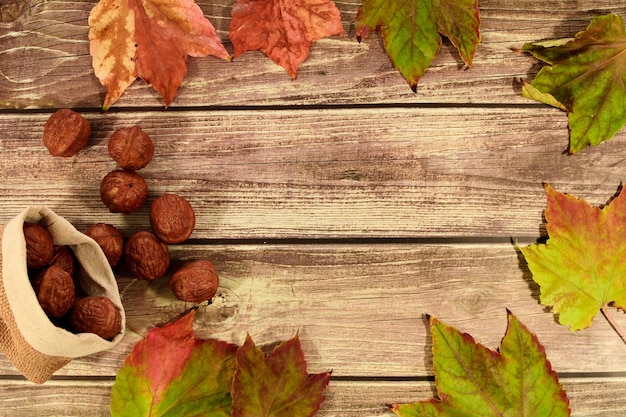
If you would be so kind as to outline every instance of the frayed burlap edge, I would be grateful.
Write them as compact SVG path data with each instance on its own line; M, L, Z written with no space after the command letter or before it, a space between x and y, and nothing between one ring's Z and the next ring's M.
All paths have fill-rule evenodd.
M19 330L14 318L7 298L1 273L2 269L2 255L0 246L0 349L22 375L32 382L39 384L43 383L49 379L53 373L71 361L71 358L46 355L32 348L24 338ZM0 227L0 242L5 228L4 225Z

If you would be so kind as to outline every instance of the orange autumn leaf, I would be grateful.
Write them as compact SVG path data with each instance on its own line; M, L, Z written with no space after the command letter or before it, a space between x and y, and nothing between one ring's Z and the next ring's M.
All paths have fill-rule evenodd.
M222 44L213 26L204 16L200 8L191 0L101 0L92 10L89 17L89 27L90 53L95 74L107 91L103 106L104 111L115 103L127 88L139 77L154 87L162 96L166 106L170 104L187 72L187 56L201 57L210 55L229 60L230 56Z
M275 62L286 70L292 79L296 77L298 67L307 57L313 42L321 38L333 35L343 35L343 29L340 12L332 0L236 0L232 10L232 18L229 31L229 35L235 49L234 56L238 57L246 51L260 50Z

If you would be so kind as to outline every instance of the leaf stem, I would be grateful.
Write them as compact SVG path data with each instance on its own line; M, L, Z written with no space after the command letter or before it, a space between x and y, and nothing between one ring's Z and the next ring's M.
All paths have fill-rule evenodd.
M625 344L626 342L626 334L619 324L617 323L607 309L607 305L604 305L601 309L602 313L613 328L618 334L624 342Z

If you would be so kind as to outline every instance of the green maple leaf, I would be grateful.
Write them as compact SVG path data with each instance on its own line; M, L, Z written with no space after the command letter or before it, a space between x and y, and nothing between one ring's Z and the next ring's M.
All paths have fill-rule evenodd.
M433 362L439 400L435 398L410 404L397 404L392 406L392 410L401 417L446 417L476 416L487 417L562 417L570 415L569 401L538 340L512 313L508 312L508 327L498 352L491 350L476 342L472 337L442 323L431 317L430 322L433 344Z
M559 323L570 326L571 330L579 330L590 326L597 313L610 303L620 308L626 307L626 229L626 195L623 191L607 205L601 208L591 206L585 201L572 196L560 193L546 183L547 205L545 212L546 226L549 238L545 244L534 244L521 249L536 282L541 286L540 300L543 305L552 306L554 312L559 314Z
M529 52L549 65L543 67L531 83L522 82L522 94L527 97L567 111L570 133L569 152L574 153L589 145L594 146L613 137L626 123L626 36L623 19L615 13L594 18L585 31L579 32L573 40L564 39L530 43L523 46L521 50Z
M230 393L233 375L235 371L237 346L216 340L198 340L194 338L192 323L195 315L194 310L172 324L150 330L145 338L135 346L117 375L111 396L111 417L157 417L161 416L174 417L210 416L215 417L230 417L232 404Z
M415 92L419 80L439 51L441 43L441 35L446 36L457 49L466 66L471 66L480 38L480 20L477 0L363 0L356 19L357 38L359 41L371 31L377 30L381 32L387 54L396 68L400 71L411 87Z
M313 416L318 410L324 399L322 393L329 383L330 372L308 375L305 360L298 336L280 344L266 357L262 351L254 345L252 339L248 336L244 344L237 353L237 369L233 383L233 417L306 417Z

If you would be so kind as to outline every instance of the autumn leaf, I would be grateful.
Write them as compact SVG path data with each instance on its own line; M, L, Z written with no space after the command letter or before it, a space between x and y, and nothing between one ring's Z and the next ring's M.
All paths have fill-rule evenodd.
M237 369L233 383L233 417L306 417L313 416L318 410L324 399L322 393L329 383L330 372L308 375L303 353L298 336L280 344L266 357L262 351L254 345L252 339L248 336L244 344L237 353Z
M459 52L466 66L471 66L477 47L480 42L480 18L477 0L425 0L417 1L393 0L363 0L356 18L356 29L359 42L371 31L380 31L386 51L393 64L405 78L415 92L418 82L438 53L442 42L441 35L446 36Z
M149 331L145 338L136 344L118 373L111 394L111 417L183 417L200 416L223 417L309 417L315 415L324 399L322 393L329 383L330 373L308 374L305 360L298 336L280 344L266 357L248 335L243 347L211 339L196 339L192 327L196 310L192 310L174 322Z
M525 44L520 51L527 51L548 65L542 67L538 74L530 83L522 81L522 92L524 96L567 111L570 134L569 152L574 153L589 145L594 146L613 137L626 123L626 36L623 19L614 13L593 19L586 30L579 32L574 39L560 39Z
M433 361L438 397L410 404L397 404L392 406L392 410L401 417L434 416L450 417L465 416L499 417L504 416L535 417L562 417L570 415L569 401L550 364L546 357L545 350L538 340L512 313L508 312L508 327L498 352L493 351L478 343L471 336L445 325L431 316L430 323L433 345Z
M234 54L235 59L246 51L260 50L275 62L286 70L293 80L296 76L298 67L308 56L312 43L321 38L333 35L343 35L343 28L339 10L331 0L236 0L232 10L232 18L229 30L229 35L235 49Z
M201 57L210 55L229 60L230 56L221 43L212 24L204 17L200 8L191 0L101 0L92 10L89 17L89 27L90 53L95 74L107 91L103 106L104 111L117 101L126 89L139 77L154 87L162 96L166 106L170 104L186 74L188 56Z
M205 340L196 340L192 328L195 314L193 310L175 322L149 331L146 337L135 346L117 375L111 396L111 417L156 417L163 416L174 417L208 415L215 417L227 417L231 415L232 400L230 394L232 380L236 364L236 346L228 343L209 339Z
M599 311L610 303L620 308L626 307L626 229L626 194L622 191L607 205L601 208L592 206L585 201L570 195L562 194L546 183L547 205L545 212L546 226L549 238L545 244L534 244L521 249L535 282L541 287L540 301L543 305L552 306L553 311L559 314L559 321L562 325L569 326L572 331L587 328Z

